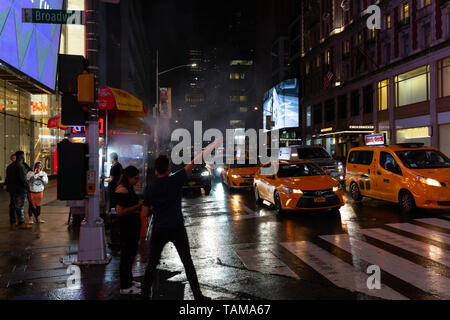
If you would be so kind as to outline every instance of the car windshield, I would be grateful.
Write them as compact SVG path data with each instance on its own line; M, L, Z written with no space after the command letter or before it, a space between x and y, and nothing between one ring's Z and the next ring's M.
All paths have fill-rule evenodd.
M408 150L406 151L397 151L396 154L407 168L414 169L442 168L450 168L450 160L442 153L438 151L434 150Z
M313 164L309 163L302 163L298 164L284 164L280 165L278 172L278 177L280 178L289 177L293 177L314 176L325 175L325 174L320 168Z
M330 155L324 149L320 148L297 148L299 160L300 159L306 159L325 158L330 158Z
M234 169L247 168L256 167L259 165L255 164L238 164L234 163L236 164L230 164L230 169Z

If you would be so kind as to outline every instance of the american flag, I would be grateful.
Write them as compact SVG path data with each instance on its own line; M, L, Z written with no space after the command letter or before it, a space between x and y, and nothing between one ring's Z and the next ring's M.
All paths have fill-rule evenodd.
M334 74L330 71L329 71L325 74L324 79L324 88L327 89L329 88L331 81L334 77Z

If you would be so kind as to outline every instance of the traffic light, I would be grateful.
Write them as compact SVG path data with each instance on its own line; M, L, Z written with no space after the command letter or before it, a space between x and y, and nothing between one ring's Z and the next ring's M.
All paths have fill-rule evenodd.
M88 167L88 160L87 156L88 152L88 145L80 143L72 143L65 139L57 145L57 161L58 165L57 178L57 194L58 200L83 200L86 195L86 175Z
M78 78L78 103L82 105L93 106L95 105L95 78L94 74L86 73L88 72L84 71L83 74L79 75Z
M88 64L86 59L80 55L73 55L59 54L58 61L58 91L65 93L77 94L77 79L78 75L82 74L84 69L85 71Z

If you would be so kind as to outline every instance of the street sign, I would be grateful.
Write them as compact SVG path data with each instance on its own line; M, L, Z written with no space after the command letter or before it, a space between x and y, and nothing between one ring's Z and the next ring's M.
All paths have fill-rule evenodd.
M40 9L26 8L22 8L22 22L27 23L33 23L56 24L85 24L85 11L67 10L54 10Z

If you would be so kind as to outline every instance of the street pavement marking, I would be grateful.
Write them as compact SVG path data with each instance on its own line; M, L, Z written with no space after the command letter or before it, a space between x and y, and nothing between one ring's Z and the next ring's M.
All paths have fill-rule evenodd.
M450 268L450 252L446 250L433 245L405 237L389 231L382 229L363 229L358 232L363 234L395 246L405 250L437 262L442 264Z
M325 236L319 236L324 240L350 253L355 257L366 261L372 264L377 265L383 270L400 279L426 292L428 292L436 296L440 299L446 300L450 299L450 279L437 273L432 270L413 263L379 248L357 239L351 238L347 235L329 235Z
M423 227L408 223L395 223L393 224L387 224L387 226L414 234L427 238L432 240L450 245L450 235L425 228Z
M435 218L424 218L422 219L415 219L415 221L423 222L424 223L450 230L450 222L446 220Z
M273 254L270 250L264 249L265 250L251 249L243 249L239 250L235 250L235 251L239 258L247 269L267 274L281 275L299 279L296 273L293 272L286 264Z
M286 242L280 244L312 268L337 286L351 291L364 293L368 295L390 300L409 300L407 298L384 284L383 283L380 290L372 290L368 289L367 284L368 274L359 271L349 264L323 249L312 243L307 241L301 241L299 242Z

